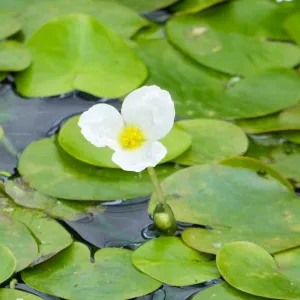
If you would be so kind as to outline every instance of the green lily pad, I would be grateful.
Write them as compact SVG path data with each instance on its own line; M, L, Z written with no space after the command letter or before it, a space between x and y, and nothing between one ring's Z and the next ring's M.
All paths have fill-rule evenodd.
M11 40L7 41L4 41L0 42L0 70L3 71L20 71L27 68L30 65L31 61L31 57L29 52L25 46L15 41Z
M25 150L21 156L19 163L18 170L25 180L34 188L39 191L48 195L63 199L76 200L94 200L103 201L121 199L126 199L149 195L152 191L152 185L148 175L147 171L140 173L131 172L115 169L98 168L78 161L61 149L54 139L47 138L30 144ZM162 165L156 168L157 174L161 180L178 170L172 165Z
M187 245L200 251L208 253L215 253L225 244L239 240L252 241L275 253L284 250L300 245L300 222L298 216L300 212L300 203L298 198L285 186L271 177L266 178L249 169L237 168L221 165L202 165L184 169L170 176L162 182L162 189L175 215L177 221L187 222L207 226L211 229L192 228L184 231L182 237ZM152 213L157 203L157 197L153 193L149 205L149 212Z
M163 237L154 239L144 244L134 251L132 257L133 264L144 273L162 282L175 286L184 286L191 285L214 279L219 277L219 273L211 256L207 254L200 253L186 246L180 238L172 237Z
M96 252L94 256L96 262L90 263L90 251L85 245L78 243L73 243L70 247L60 253L50 260L33 268L25 270L22 274L22 279L29 285L35 289L42 292L64 298L73 300L92 299L96 297L100 299L109 299L114 300L135 298L152 292L161 286L161 283L138 271L132 264L132 251L115 248L104 248Z
M155 23L151 23L151 25L147 27L141 29L134 37L134 39L164 39L165 35L164 30L164 25Z
M236 121L236 124L242 128L245 132L253 134L260 133L277 131L290 130L296 130L300 129L300 105L296 105L296 106L286 109L276 114L271 115L258 118L241 120Z
M12 13L11 14L20 12L24 9L30 4L34 2L34 0L13 0L15 1L7 0L2 0L0 3L0 10L5 11L8 13Z
M241 129L230 123L218 120L198 119L193 120L179 121L175 126L191 135L192 139L192 147L183 154L175 159L174 162L184 165L193 165L211 163L217 162L233 155L243 154L248 149L248 139Z
M294 72L287 70L267 71L252 77L235 82L227 77L211 71L192 61L181 53L177 51L164 40L143 40L141 39L137 41L138 46L136 50L149 68L149 77L146 84L155 84L170 92L175 103L177 115L192 118L200 117L231 118L231 119L257 117L275 112L291 106L297 104L300 98L300 77ZM268 85L268 89L264 88Z
M0 82L4 80L6 78L7 74L4 72L0 72Z
M102 207L85 202L81 203L78 201L70 201L59 199L60 200L50 197L39 192L22 183L16 181L10 180L5 183L5 190L6 194L10 196L16 204L28 208L35 209L39 210L48 215L57 219L72 221L79 220L89 216L92 212L94 214L105 211L102 205Z
M269 165L253 158L249 157L242 157L236 156L238 157L231 157L224 160L220 162L220 164L225 165L227 165L233 167L250 169L267 178L270 176L275 179L282 183L284 185L292 192L295 191L293 187L288 180L287 180L277 171Z
M0 259L1 263L0 274L0 283L4 282L5 281L9 278L11 277L11 276L14 272L16 268L16 261L12 253L8 248L1 245L0 246ZM0 295L1 297L1 293Z
M26 209L20 208L15 208L5 213L11 216L11 218L24 224L28 228L35 238L38 244L39 248L38 254L34 262L30 263L32 265L43 262L43 261L48 259L55 255L62 250L69 246L73 241L69 233L56 221L48 217L42 213Z
M273 258L267 251L255 244L247 242L235 242L222 247L217 256L217 264L220 271L225 280L231 285L236 288L247 293L263 297L274 299L300 299L300 281L298 278L300 267L299 261L300 255L300 249L298 248L277 255Z
M196 13L200 11L208 8L212 6L220 3L225 1L227 0L182 0L175 4L171 9L178 14L185 14Z
M178 1L180 0L114 0L131 8L139 12L148 12L158 10L169 6ZM108 0L106 1L110 1L112 0Z
M300 131L286 131L280 134L286 139L294 143L299 144L300 144Z
M21 25L11 14L6 12L0 11L0 17L1 21L0 28L0 40L4 39L12 35L20 30L21 26Z
M229 300L266 300L266 299L248 294L242 292L238 290L233 288L229 285L225 283L221 283L223 284L217 284L202 291L195 295L192 299L195 300L210 300L214 299Z
M124 40L92 17L84 14L75 14L61 17L51 21L45 25L28 40L27 45L31 51L33 63L30 68L18 74L16 78L16 84L19 91L23 96L32 97L50 96L65 93L76 89L99 96L111 98L122 96L136 88L142 83L147 75L147 69L132 49L128 46Z
M271 155L272 161L271 166L275 169L285 177L293 182L297 185L300 183L300 172L299 168L300 162L300 146L296 147L298 146L293 147L292 145L288 145L286 146L282 146L275 149L270 152L270 157Z
M216 70L235 75L249 76L271 68L292 68L300 62L300 48L288 43L265 41L230 32L224 32L216 31L207 25L204 25L195 18L182 16L174 19L167 23L166 31L169 39L172 43L186 54L199 63Z
M196 24L201 24L204 26L208 26L217 31L237 33L243 35L251 37L280 39L289 40L290 38L288 34L283 27L283 23L289 12L283 9L277 3L266 0L233 0L224 2L224 4L215 6L213 9L206 10L190 18L196 20ZM182 6L186 2L191 2L200 1L202 0L187 0L182 2Z
M22 31L24 34L25 39L27 39L46 23L56 18L69 14L80 13L84 13L92 16L96 19L126 38L133 36L141 28L148 25L148 22L128 7L112 1L78 0L54 0L50 1L41 1L37 2L35 1L20 14L19 18L22 23Z
M87 141L81 133L81 130L78 123L80 116L75 116L68 120L64 126L60 129L58 141L61 147L69 154L79 160L86 163L97 166L111 168L120 168L112 160L113 150L107 147L101 148L97 148ZM174 127L169 134L164 138L161 141L168 151L166 157L160 162L163 163L172 160L186 151L191 146L192 142L191 137L183 131Z
M30 265L36 258L38 254L38 247L34 239L25 225L15 221L11 218L4 214L0 212L0 244L5 246L9 248L15 258L17 263L16 268L16 272L20 271Z
M0 290L0 299L3 300L14 300L12 299L21 300L40 300L43 299L39 297L32 294L27 293L22 291L9 289L3 289L5 288L1 289Z
M299 12L292 15L286 19L284 26L287 31L291 37L295 40L297 44L300 44L300 21L299 23L300 18L300 14ZM294 2L296 2L295 0Z

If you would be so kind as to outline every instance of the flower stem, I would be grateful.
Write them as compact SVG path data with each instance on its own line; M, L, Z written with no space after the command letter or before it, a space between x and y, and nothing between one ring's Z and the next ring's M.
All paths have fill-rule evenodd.
M163 194L158 178L153 167L148 167L147 169L153 185L153 187L158 199L158 202L163 205L167 204Z

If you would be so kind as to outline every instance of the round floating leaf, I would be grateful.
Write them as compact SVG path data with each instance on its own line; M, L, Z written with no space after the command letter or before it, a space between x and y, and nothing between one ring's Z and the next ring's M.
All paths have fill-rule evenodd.
M235 157L228 158L220 162L220 164L225 165L227 165L233 167L250 169L258 173L258 174L267 178L270 176L275 179L282 183L284 185L293 193L294 189L292 185L278 172L267 164L253 158L247 157L237 157L239 156Z
M227 0L183 0L181 1L180 1L171 8L172 10L173 11L178 13L179 14L183 14L196 13L200 11L208 8L212 6L220 3L225 1Z
M212 230L197 228L188 229L183 232L183 240L190 246L200 251L208 253L216 253L221 246L230 242L240 240L251 241L263 246L271 252L277 252L300 245L300 221L298 217L300 210L300 201L288 188L273 178L266 178L249 169L237 168L221 165L203 165L184 169L170 176L162 182L162 188L175 215L176 220L189 223L209 226ZM152 213L157 203L157 196L153 194L149 204L149 212Z
M22 22L22 31L27 39L42 26L53 19L69 14L78 13L85 13L92 16L121 35L126 38L132 36L140 29L148 24L148 22L133 11L127 7L112 1L78 0L54 0L50 1L46 1L34 2L20 14L19 18Z
M29 285L35 289L42 292L64 298L73 300L92 299L96 297L100 299L109 299L114 300L135 298L152 292L160 287L161 283L138 271L132 264L132 252L128 250L115 248L105 248L95 253L95 263L90 263L90 253L88 249L85 245L78 243L74 243L68 248L51 259L33 268L25 270L22 274L22 279Z
M0 274L0 283L1 283L7 280L14 272L16 268L16 261L11 251L7 248L1 245L0 246L0 259L1 263ZM1 297L1 292L0 295Z
M182 16L171 20L167 25L167 34L170 41L177 47L196 61L206 66L229 74L246 76L254 74L267 69L283 67L288 68L295 66L300 62L300 48L288 43L263 41L255 38L248 37L235 33L219 32L214 30L208 26L198 22L197 18L186 17Z
M6 215L0 212L0 244L5 246L10 249L16 259L17 264L16 267L16 272L17 272L25 268L33 262L36 258L38 254L38 247L34 239L25 225L15 221Z
M61 128L58 139L61 147L68 153L77 159L86 163L98 166L112 168L120 168L112 160L113 150L107 147L101 148L97 148L87 141L81 133L81 129L78 125L79 116L75 116L68 120L65 125ZM168 150L166 157L160 162L163 163L172 160L182 154L190 147L192 142L190 136L184 132L174 127L168 135L160 141Z
M38 0L37 1L33 0L12 0L14 1L8 0L1 0L0 5L0 10L9 12L10 13L17 13L21 11L27 7L30 3L37 2Z
M263 298L244 293L238 290L233 288L229 285L225 283L221 283L223 284L217 284L202 291L195 295L192 299L195 300L213 300L217 299L226 300L264 300Z
M39 246L38 255L35 260L32 264L36 264L44 261L55 255L62 250L69 246L73 241L69 233L56 221L48 217L44 214L36 211L31 211L27 209L18 208L14 208L9 214L13 219L22 223L27 227L34 236Z
M166 7L171 5L172 4L177 2L179 0L114 0L131 8L140 12L148 12L158 10ZM112 1L110 0L105 0L108 1Z
M18 181L9 180L5 182L5 193L11 197L15 203L21 206L40 210L54 218L71 221L79 220L89 216L90 213L95 213L104 211L104 207L100 207L86 202L83 203L58 199L51 197L45 195L31 188L23 183L19 183L19 178Z
M199 119L197 120L189 120L176 123L176 127L188 133L192 138L192 147L183 154L174 160L177 164L190 165L203 164L216 162L228 157L235 155L242 154L248 149L248 140L242 130L236 126L227 122L216 120Z
M287 131L283 133L280 134L284 137L284 138L294 143L299 144L300 144L300 131Z
M286 146L278 147L270 152L270 157L271 155L272 161L271 166L275 169L286 178L296 183L296 184L300 182L300 167L299 169L300 161L300 147L298 146L288 145Z
M260 133L277 131L290 130L296 130L300 129L300 104L295 106L287 109L283 111L276 114L271 115L253 119L238 120L236 123L238 126L242 127L245 132L253 134Z
M212 256L198 252L186 246L180 238L172 237L160 237L162 238L153 239L141 246L133 253L132 258L133 264L144 273L162 282L176 286L182 286L191 285L214 279L219 277L219 273L215 265L215 261L210 261Z
M20 30L21 26L19 22L9 13L5 12L0 12L0 17L1 21L0 28L0 40L4 39L12 35Z
M147 171L140 173L131 172L115 169L98 168L78 161L61 149L55 140L47 138L30 144L25 150L21 156L19 163L18 169L25 181L29 183L32 187L41 192L59 198L73 200L97 200L101 201L132 198L149 195L152 191L152 185L148 175ZM177 171L172 165L163 165L155 168L160 179L163 179L169 175Z
M0 71L20 71L27 68L30 64L31 63L31 59L29 51L21 44L15 41L9 40L10 41L6 41L0 42Z
M292 15L286 19L285 24L285 28L291 37L295 40L297 44L300 44L300 21L299 23L300 18L300 14L299 12L297 13ZM296 2L295 0L294 2Z
M135 35L135 39L164 39L165 34L164 33L164 25L155 23L152 23L151 26L142 29Z
M3 289L5 288L1 289L0 290L0 299L3 300L14 300L12 299L21 300L40 300L43 299L39 297L32 294L26 293L22 291L9 289Z
M299 262L300 254L300 248L288 251L281 254L275 255L275 259L264 249L252 243L246 242L235 242L222 247L217 256L217 264L220 271L225 280L231 285L236 288L247 293L263 297L274 299L300 299L300 282L299 278L300 266Z
M6 78L7 74L4 72L0 72L0 82L4 80Z
M246 36L259 37L259 38L263 37L288 40L289 36L283 27L283 22L288 14L288 11L281 8L279 4L268 0L239 0L237 1L228 1L221 5L217 5L212 9L206 10L190 18L196 20L197 25L201 24L204 26L208 26L217 31L238 33ZM206 1L204 0L187 0L179 2L178 7L182 2L182 6L186 2Z
M287 70L269 71L263 72L255 76L244 79L236 83L236 77L229 81L229 78L206 69L199 64L195 63L173 48L164 40L145 40L139 39L138 44L137 51L140 56L145 62L149 69L150 75L146 84L155 84L169 91L175 103L176 111L178 115L190 118L203 117L226 118L245 118L261 116L275 112L291 106L297 104L300 98L300 77L293 72Z
M45 25L28 40L27 45L31 51L33 62L30 68L19 74L16 79L17 88L22 95L30 97L50 96L69 92L76 89L99 96L111 98L122 96L136 88L142 83L147 75L146 68L136 55L134 51L128 46L124 40L92 17L84 14L76 14L61 17L51 21Z

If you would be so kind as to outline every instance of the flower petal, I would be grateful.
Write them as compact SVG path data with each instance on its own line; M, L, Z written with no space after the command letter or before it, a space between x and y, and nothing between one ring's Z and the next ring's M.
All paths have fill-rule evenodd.
M166 148L159 142L148 142L138 149L134 150L130 150L118 149L113 155L112 160L124 170L127 171L141 172L148 167L154 167L164 158L167 153Z
M127 96L124 101L121 112L126 125L134 125L139 127L145 134L148 139L158 140L165 136L172 128L174 124L175 112L174 104L169 93L166 91L161 89L157 86L145 86L134 91Z
M118 141L117 143L118 136L124 127L124 122L120 114L117 109L110 105L106 104L96 104L87 111L82 114L79 120L78 124L81 129L81 132L86 139L96 147L103 147L107 146L115 150L118 146Z

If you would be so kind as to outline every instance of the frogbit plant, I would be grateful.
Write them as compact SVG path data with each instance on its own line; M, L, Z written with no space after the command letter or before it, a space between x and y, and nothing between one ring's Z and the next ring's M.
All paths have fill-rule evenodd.
M112 157L112 161L126 171L140 172L147 168L156 194L159 202L153 214L155 227L159 230L167 234L173 234L176 230L176 223L174 215L170 207L166 202L157 177L154 168L167 154L167 149L158 141L169 133L174 124L175 112L174 104L169 93L155 85L151 86L144 86L130 93L124 100L120 114L117 109L110 105L106 104L97 104L92 107L81 115L78 124L84 137L92 144L97 147L108 147L115 151Z

